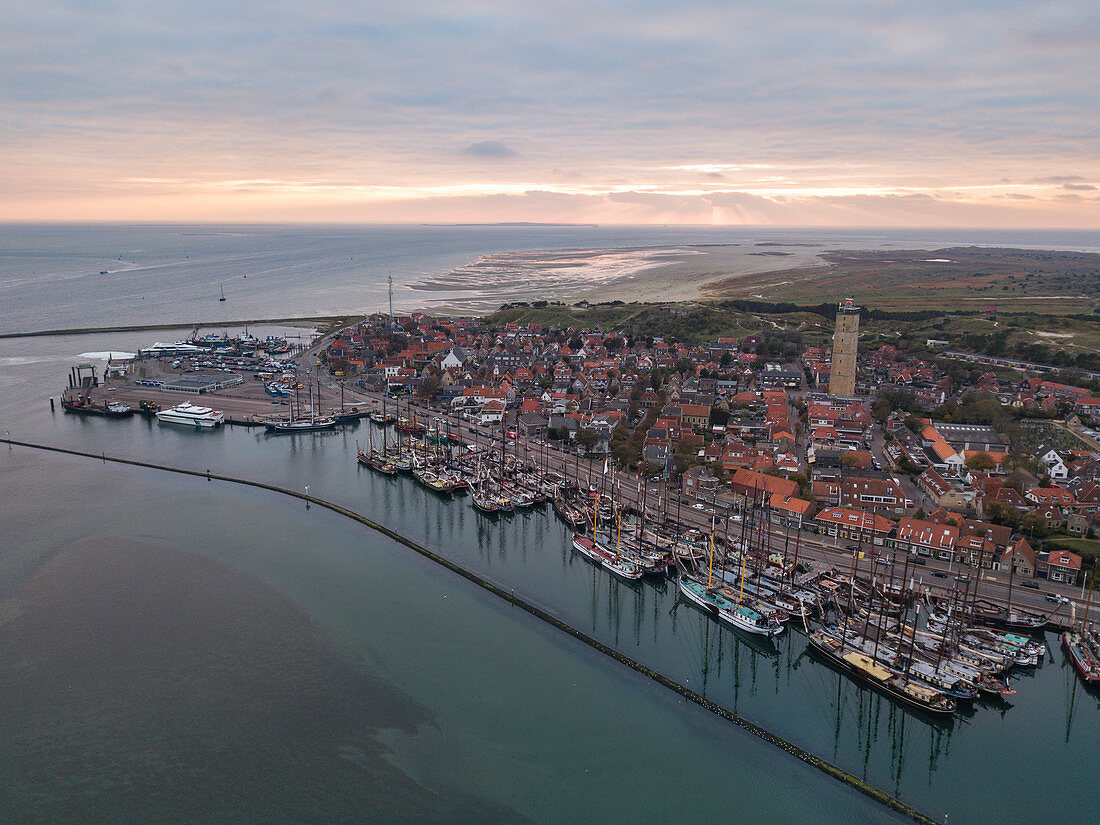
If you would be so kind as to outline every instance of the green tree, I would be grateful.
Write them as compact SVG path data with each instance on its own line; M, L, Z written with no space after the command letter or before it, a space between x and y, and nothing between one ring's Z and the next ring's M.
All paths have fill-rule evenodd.
M1041 514L1034 512L1030 512L1023 515L1020 520L1019 531L1035 538L1042 538L1046 536L1048 532L1048 526L1046 520Z
M575 434L574 441L588 453L599 441L599 437L596 431L588 429L581 429Z
M996 462L988 452L979 452L966 459L966 465L970 470L983 472L987 472L995 468Z

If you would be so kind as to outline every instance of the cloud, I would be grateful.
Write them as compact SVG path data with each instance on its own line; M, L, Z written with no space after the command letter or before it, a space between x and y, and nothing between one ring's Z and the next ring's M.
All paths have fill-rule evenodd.
M1066 190L1075 191L1095 191L1098 187L1088 184L1064 183L1062 188Z
M876 217L844 197L832 205L806 192L853 191L895 192L891 216L950 223L980 200L1024 215L1023 193L1035 187L1100 182L1100 156L1090 151L1100 123L1100 50L1093 49L1098 19L1089 4L1005 1L1006 13L989 15L988 4L797 1L782 15L766 4L704 0L642 4L473 2L316 0L308 6L264 0L159 4L65 4L65 13L33 0L8 0L4 7L5 48L1 50L0 189L9 215L28 207L62 220L104 197L131 199L132 218L144 218L152 184L129 180L193 181L186 190L221 181L324 181L326 192L297 185L301 220L356 201L364 187L383 188L407 205L436 203L416 194L432 187L501 192L560 189L573 193L541 206L562 220L558 208L648 220L867 221ZM1050 191L1036 189L1033 216L1063 215ZM923 212L898 207L901 195L934 192ZM769 190L765 197L708 199L712 191ZM610 196L625 191L669 196L665 201ZM240 202L228 200L225 214L239 215ZM272 187L249 183L257 199Z
M511 158L519 156L517 152L499 141L487 140L470 144L462 149L462 153L468 155L485 158Z

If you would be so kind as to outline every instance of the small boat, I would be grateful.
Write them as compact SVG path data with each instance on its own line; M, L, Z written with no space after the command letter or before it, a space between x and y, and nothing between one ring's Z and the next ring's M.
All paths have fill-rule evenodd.
M364 417L367 414L354 406L348 410L342 409L333 416L337 424L341 424L354 422Z

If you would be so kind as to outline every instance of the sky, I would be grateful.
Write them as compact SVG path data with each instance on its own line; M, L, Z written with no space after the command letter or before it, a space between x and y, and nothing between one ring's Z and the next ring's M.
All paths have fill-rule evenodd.
M634 2L366 0L187 0L3 0L0 17L0 221L582 222L607 223L1100 228L1100 2L817 0Z

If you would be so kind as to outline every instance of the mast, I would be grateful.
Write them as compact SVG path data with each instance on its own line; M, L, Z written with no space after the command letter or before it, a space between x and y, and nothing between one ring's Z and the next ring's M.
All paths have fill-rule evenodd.
M1097 564L1094 558L1093 573L1089 583L1089 594L1086 602L1085 611L1082 620L1082 637L1084 637L1090 607L1092 598L1095 581L1095 576Z

